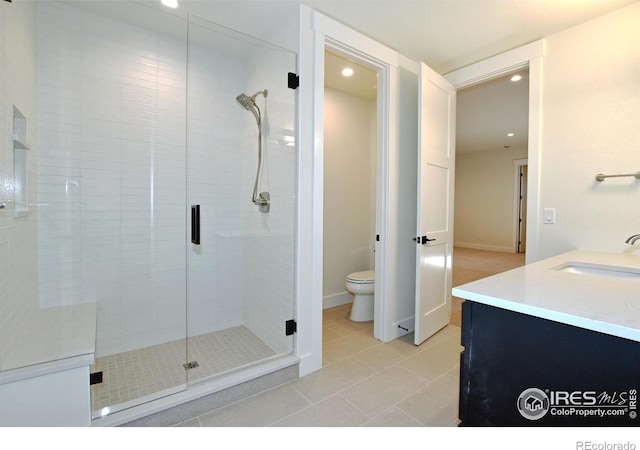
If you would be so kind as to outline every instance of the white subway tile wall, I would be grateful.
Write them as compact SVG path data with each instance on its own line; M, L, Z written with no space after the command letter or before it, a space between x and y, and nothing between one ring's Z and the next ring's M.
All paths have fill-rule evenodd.
M286 87L286 72L295 70L295 54L249 46L240 52L197 43L190 44L188 69L186 39L169 37L70 6L43 2L38 5L38 137L41 149L38 156L40 305L45 306L98 301L98 357L180 339L186 334L194 336L243 324L278 352L291 352L291 337L284 338L284 320L293 318L293 274L295 147L287 146L281 134L293 136L295 92ZM264 215L250 202L257 161L257 128L252 114L238 105L234 96L269 88L267 113L270 129L266 145L264 189L272 193L272 211ZM189 205L201 204L201 246L190 245ZM216 31L205 31L205 35L215 44Z
M0 370L15 368L7 364L3 353L16 343L12 341L16 329L38 304L37 243L37 215L33 213L14 218L14 191L15 185L13 155L14 108L18 109L27 122L26 142L30 148L27 152L29 189L28 196L31 207L38 202L36 187L36 98L35 94L36 76L35 45L36 9L34 1L17 4L2 2L0 6L0 203L6 206L0 210L0 343Z

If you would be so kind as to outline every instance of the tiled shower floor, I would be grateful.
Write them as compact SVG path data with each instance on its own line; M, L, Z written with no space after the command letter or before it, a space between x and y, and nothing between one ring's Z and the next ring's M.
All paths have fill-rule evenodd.
M232 328L144 348L123 353L96 358L95 364L91 368L91 373L103 371L103 383L91 385L92 409L94 416L105 407L110 407L111 411L124 408L139 399L152 399L179 386L223 373L275 355L276 353L243 325ZM186 362L197 361L199 366L187 371L183 366Z

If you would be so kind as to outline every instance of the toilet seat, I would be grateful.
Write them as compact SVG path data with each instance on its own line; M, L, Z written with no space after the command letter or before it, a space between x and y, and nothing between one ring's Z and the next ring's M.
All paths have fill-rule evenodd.
M347 281L351 283L358 284L373 284L375 281L375 274L374 270L368 270L366 271L356 272L352 273L347 276Z

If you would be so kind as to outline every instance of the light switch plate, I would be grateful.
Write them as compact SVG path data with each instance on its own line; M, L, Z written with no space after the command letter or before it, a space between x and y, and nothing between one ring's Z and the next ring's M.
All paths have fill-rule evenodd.
M555 224L555 209L553 208L544 208L543 213L543 223L546 224Z

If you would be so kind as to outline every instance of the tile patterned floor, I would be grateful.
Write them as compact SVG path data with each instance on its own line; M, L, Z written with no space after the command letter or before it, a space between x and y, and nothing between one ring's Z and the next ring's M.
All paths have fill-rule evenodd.
M348 319L350 304L325 310L323 317L323 368L319 371L223 408L209 412L186 422L180 426L206 427L211 426L332 427L416 427L427 426L452 427L459 423L457 416L458 408L460 336L460 312L462 299L454 299L451 323L417 348L412 343L413 333L388 343L382 343L373 337L373 323L354 323ZM453 285L459 285L524 265L524 254L511 254L456 248L454 252Z
M160 397L179 386L223 373L275 355L274 351L242 325L228 329L184 339L123 353L97 358L95 363L91 368L91 372L103 371L103 383L91 386L92 408L95 417L102 408L108 406L114 411L126 406L135 399L143 398L147 400ZM187 361L198 361L199 366L187 371L183 366Z
M350 305L344 305L324 311L324 365L321 370L223 408L212 411L190 420L179 426L214 427L358 427L384 427L457 426L458 387L460 327L449 325L418 348L411 343L412 334L385 344L373 337L372 323L354 323L349 320Z
M323 318L323 368L307 376L289 382L225 407L209 411L178 425L184 427L453 427L458 425L459 354L462 350L460 343L460 307L462 299L455 299L451 323L421 345L413 346L411 334L388 343L382 343L373 337L373 323L356 323L349 320L350 304L325 310ZM453 285L458 285L510 269L524 264L524 255L517 255L456 248L454 254Z

